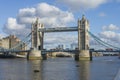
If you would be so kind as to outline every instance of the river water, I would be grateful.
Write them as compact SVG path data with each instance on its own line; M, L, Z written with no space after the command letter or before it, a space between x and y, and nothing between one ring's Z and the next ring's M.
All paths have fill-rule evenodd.
M119 60L117 56L109 56L105 57L95 57L94 56L93 61L80 61L78 62L74 61L74 58L50 58L46 60L42 61L36 60L32 61L28 61L25 59L0 59L0 80L115 80L116 75L118 75L118 72L120 68L120 58Z

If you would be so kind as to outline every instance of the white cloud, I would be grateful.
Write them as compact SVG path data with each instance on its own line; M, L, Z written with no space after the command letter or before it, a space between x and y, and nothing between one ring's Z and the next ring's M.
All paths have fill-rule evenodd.
M114 46L118 46L119 48L120 38L120 33L118 33L111 31L105 31L103 32L102 32L99 34L101 39L102 39L109 44Z
M103 41L109 44L114 46L115 47L119 47L120 49L119 45L120 41L120 33L118 32L119 28L119 27L113 24L108 25L110 26L104 26L102 27L103 31L99 33L98 33L97 37ZM100 43L95 40L96 39L91 39L90 44L92 46L96 46L93 48L96 48L101 49L99 48L103 49L108 48L114 48L110 46L108 47L106 47L102 45L100 47ZM103 42L103 44L104 44L104 43Z
M120 43L120 33L115 32L119 30L119 27L113 24L108 25L110 26L104 26L102 27L103 31L104 32L99 33L100 38L104 41L111 45L116 46L118 46L119 48L118 43Z
M0 35L0 39L4 38L6 35L7 34L1 33Z
M105 31L100 33L100 37L106 40L111 41L109 40L113 41L118 43L116 44L120 43L120 33L118 33L111 31Z
M60 15L61 11L60 9L54 6L50 5L49 5L46 3L40 3L42 4L38 4L36 8L36 12L38 16L43 17L53 17L59 15ZM49 13L51 14L48 14Z
M118 2L120 2L120 0L115 0Z
M19 14L18 15L22 17L30 17L35 15L35 13L36 9L34 8L24 8L19 10Z
M31 26L32 22L33 22L37 19L35 18L38 17L40 22L40 23L44 23L45 27L65 27L68 23L73 22L74 22L74 16L71 12L67 11L64 11L55 6L47 4L48 3L41 3L35 6L36 7L26 8L20 9L18 14L17 14L16 18L8 18L8 20L7 20L3 29L5 33L10 34L14 34L20 37L23 36L27 35L31 30ZM60 36L60 35L59 33L59 37L58 39L58 35L48 35L51 37L46 38L45 42L48 43L52 43L50 44L54 43L55 40L57 44L58 41L58 43L61 42L65 42L65 40L65 36L67 35L68 37L66 39L70 39L68 41L72 42L70 41L74 39L70 38L72 37L67 34L64 34L64 36ZM56 37L52 39L51 36L55 36Z
M7 22L6 23L3 28L3 31L7 34L13 34L21 37L22 36L24 35L26 31L27 31L29 30L24 28L26 27L25 24L18 24L17 20L14 18L8 18Z
M63 11L55 6L50 5L46 3L41 3L39 4L34 7L28 8L24 8L19 10L19 13L18 13L16 18L8 18L8 19L4 27L4 29L7 29L3 31L8 32L6 33L11 34L11 32L15 34L17 34L15 30L21 30L21 29L28 30L28 28L30 32L31 27L31 23L35 21L36 17L37 17L41 18L39 19L41 23L44 23L45 27L55 27L64 26L68 24L70 22L74 21L74 16L71 12L65 11ZM21 32L23 31L19 31Z
M40 21L46 25L47 26L52 27L61 26L65 26L67 22L68 23L72 21L74 21L74 16L71 12L65 11L63 11L56 7L51 5L49 5L46 3L40 3L42 4L38 4L36 8L36 16L39 16L40 17Z
M11 30L20 29L24 28L25 26L26 25L18 24L15 18L8 18L8 20L6 24L5 23L5 27Z
M98 15L101 17L105 17L107 15L103 12L102 12Z
M106 3L108 0L60 0L58 1L64 3L64 4L69 6L70 9L75 10L83 10L88 9L95 8L101 5L102 4Z
M77 33L72 33L71 35L71 32L65 32L63 33L51 33L47 34L46 32L44 39L45 39L44 42L46 45L44 46L48 46L52 48L55 48L56 44L65 44L63 45L69 44L69 45L73 43L77 43L78 41L77 35L78 37Z
M105 30L110 31L120 30L119 29L119 27L113 24L108 25L110 26L103 26L102 28L105 32Z
M16 21L20 24L30 24L34 21L35 21L36 14L35 16L36 12L36 9L34 8L22 8L24 9L20 9L16 19L18 20Z
M106 48L113 48L114 49L116 47L120 48L119 46L119 43L120 43L120 33L117 33L112 31L104 31L99 33L99 32L97 36L95 35L97 38L96 38L95 37L93 38L92 36L90 41L90 47L95 49L106 49ZM106 47L105 45L105 43L109 44L109 46ZM103 40L99 42L99 41L97 41L99 37L100 40ZM101 45L100 43L102 43ZM111 44L112 46L110 46ZM106 42L104 43L104 42ZM97 40L96 39L97 39ZM103 42L102 41L103 41ZM114 47L114 48L113 48Z
M109 39L115 38L117 34L115 32L111 31L105 31L100 33L101 37Z

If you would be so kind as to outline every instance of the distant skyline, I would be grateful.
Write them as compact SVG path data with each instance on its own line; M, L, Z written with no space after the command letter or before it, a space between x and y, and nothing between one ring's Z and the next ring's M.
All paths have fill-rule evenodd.
M63 27L67 26L68 27L77 26L77 21L79 17L81 19L83 13L88 20L89 20L90 24L90 31L101 38L103 40L108 42L112 41L118 44L120 44L120 17L119 19L120 11L120 0L56 0L19 0L21 1L15 0L10 1L6 0L0 0L0 24L0 36L3 37L12 34L14 34L21 38L28 34L30 31L31 27L31 23L35 21L36 17L38 17L40 22L43 23L44 23L45 27ZM52 47L58 44L64 44L69 43L67 44L77 43L77 32L72 32L74 33L55 33L45 34L45 41L46 47ZM92 44L92 39L91 42ZM55 44L53 43L56 42ZM48 44L53 44L51 45ZM58 38L59 36L59 40Z

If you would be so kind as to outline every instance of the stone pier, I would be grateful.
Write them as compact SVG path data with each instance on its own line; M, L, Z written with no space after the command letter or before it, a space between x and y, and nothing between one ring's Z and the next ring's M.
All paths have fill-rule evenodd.
M41 51L39 50L31 49L28 54L27 57L28 60L42 60L42 58Z

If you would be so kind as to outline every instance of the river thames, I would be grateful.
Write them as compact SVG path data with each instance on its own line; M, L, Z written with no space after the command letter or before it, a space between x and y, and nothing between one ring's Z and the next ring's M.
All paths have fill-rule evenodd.
M119 60L117 56L109 56L105 57L95 57L94 56L93 61L80 61L78 62L74 61L74 58L49 58L46 60L41 61L37 60L32 61L28 61L25 59L16 58L14 59L0 59L0 80L116 80L115 78L118 74L120 67L120 58Z

